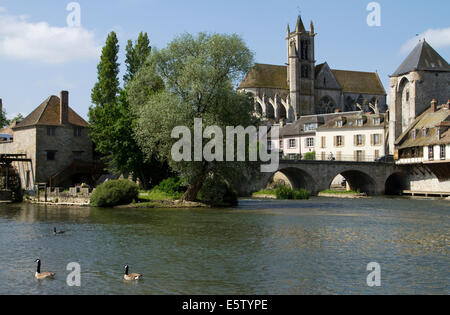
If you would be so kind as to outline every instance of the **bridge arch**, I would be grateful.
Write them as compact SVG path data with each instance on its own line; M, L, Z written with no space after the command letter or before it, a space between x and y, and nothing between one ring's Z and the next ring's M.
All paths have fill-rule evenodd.
M348 184L350 188L355 191L360 191L361 193L365 193L369 195L375 195L378 193L377 188L377 183L375 179L367 173L360 170L354 169L348 169L340 172L333 177L329 179L328 187L330 187L335 178L340 175L344 177Z
M289 167L287 168L283 168L274 173L269 179L269 183L273 182L282 175L283 179L288 185L294 189L307 189L310 193L315 194L317 193L317 186L316 182L313 177L310 173L302 169L294 167Z
M399 172L395 172L392 174L386 179L385 184L385 194L388 195L401 195L404 190L409 190L410 186L407 180L407 175L403 173Z

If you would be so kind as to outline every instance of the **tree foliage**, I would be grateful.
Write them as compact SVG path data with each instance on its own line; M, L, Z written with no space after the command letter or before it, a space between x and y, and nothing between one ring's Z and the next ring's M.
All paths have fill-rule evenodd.
M225 134L225 126L248 126L258 124L253 114L253 100L249 95L237 93L233 87L249 71L253 63L253 55L238 35L226 35L201 33L196 36L185 34L172 41L167 48L153 52L148 61L130 85L129 96L131 107L137 118L135 132L138 143L148 158L157 158L161 160L168 160L172 169L181 175L189 187L183 199L191 201L195 199L205 180L212 176L232 182L245 166L243 163L223 162L176 162L171 159L171 149L176 140L171 138L172 129L177 126L187 126L193 134L194 118L203 118L203 126L219 126ZM162 90L152 93L142 88L143 86L164 86Z
M150 41L147 34L142 32L139 35L137 40L133 46L133 40L129 40L126 47L126 59L125 63L127 68L126 73L123 78L125 87L130 81L132 81L139 70L145 62L149 56L151 51Z

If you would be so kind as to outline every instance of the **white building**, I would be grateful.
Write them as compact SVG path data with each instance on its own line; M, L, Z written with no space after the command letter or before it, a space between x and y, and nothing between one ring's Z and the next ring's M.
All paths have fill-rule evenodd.
M327 122L316 130L316 144L315 148L317 160L359 161L365 161L370 162L386 156L387 148L387 123L385 114L365 114L361 113L350 113L343 114Z

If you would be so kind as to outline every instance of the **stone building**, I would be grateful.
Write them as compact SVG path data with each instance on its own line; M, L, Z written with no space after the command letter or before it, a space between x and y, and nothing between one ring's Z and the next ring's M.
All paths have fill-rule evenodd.
M0 134L8 134L12 135L12 141L6 141L0 142L0 154L23 154L32 161L31 166L24 172L20 171L22 185L25 190L33 190L36 183L45 183L54 187L68 187L75 184L86 183L95 183L95 176L102 172L102 167L94 161L94 151L93 144L88 135L89 133L88 123L69 107L69 95L68 91L62 91L59 97L53 95L49 97L30 114L21 121L15 123L5 129L0 130Z
M423 113L429 106L430 100L436 99L438 103L445 103L450 96L450 65L424 40L418 43L418 44L395 72L390 76L390 104L389 108L390 116L390 142L391 154L393 154L394 146L395 142L405 130L407 130L417 117Z
M338 110L344 112L362 110L366 112L371 110L369 103L376 104L380 112L384 112L386 108L386 93L377 73L340 70L332 70L326 62L316 65L315 54L315 39L316 35L312 21L308 32L305 28L302 20L299 16L295 30L291 32L289 25L287 31L287 61L286 66L256 64L250 71L238 87L238 91L249 92L255 95L255 112L277 122L281 120L295 121L302 116L308 115L332 113ZM358 104L363 108L358 108Z
M395 156L397 165L408 166L408 180L411 191L444 192L450 193L450 100L444 105L438 106L437 100L433 100L430 107L414 120L396 141L396 149Z

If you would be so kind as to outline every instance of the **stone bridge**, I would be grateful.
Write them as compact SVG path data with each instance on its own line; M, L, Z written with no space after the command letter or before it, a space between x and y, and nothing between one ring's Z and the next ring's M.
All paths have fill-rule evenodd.
M276 173L280 172L287 178L292 186L297 189L304 188L316 195L321 191L329 189L336 176L341 175L346 179L351 188L371 195L398 194L403 190L407 188L406 180L407 176L406 170L392 163L374 162L325 161L309 161L305 160L297 161L291 161L281 160L278 171L274 173L260 173L256 178L254 177L245 184L247 193L257 191L266 188L268 184L272 181Z

